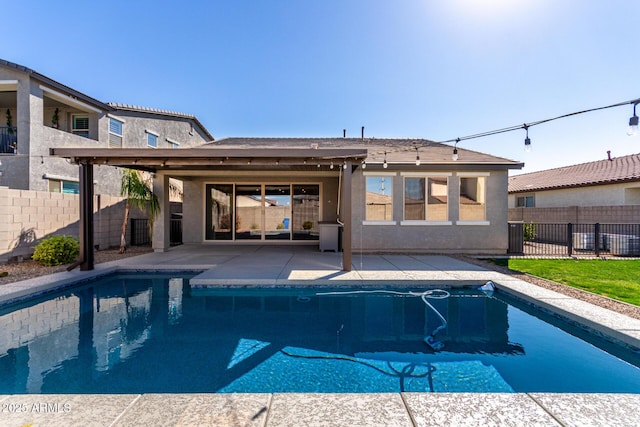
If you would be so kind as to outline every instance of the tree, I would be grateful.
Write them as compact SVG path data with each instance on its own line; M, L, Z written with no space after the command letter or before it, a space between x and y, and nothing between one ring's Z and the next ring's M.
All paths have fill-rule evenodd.
M121 236L119 253L124 253L126 250L126 231L131 207L137 208L141 210L146 210L149 218L149 228L153 229L153 223L160 211L160 205L157 197L153 192L148 181L144 179L142 175L139 171L128 169L124 169L122 176L121 187L121 196L126 197L124 217L121 229Z

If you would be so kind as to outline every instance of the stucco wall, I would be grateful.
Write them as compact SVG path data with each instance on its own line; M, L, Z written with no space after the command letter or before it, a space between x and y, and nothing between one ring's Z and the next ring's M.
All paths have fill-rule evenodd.
M529 193L515 193L509 195L509 208L516 208L516 197L521 196L534 195L536 208L564 207L569 206L614 206L623 205L640 204L640 182L623 183L574 188L540 191Z
M402 225L403 213L403 179L399 172L393 178L393 219L396 224L384 225L368 224L364 219L365 207L364 197L365 187L365 180L360 168L353 177L352 211L353 215L353 251L374 252L472 253L505 253L508 245L507 212L507 171L492 171L486 177L486 225L464 225L457 223L459 216L458 196L460 175L454 171L449 178L448 199L448 216L450 225L413 224L409 225ZM474 173L469 171L464 173L466 178ZM478 172L479 177L487 172Z
M635 224L640 223L640 205L632 205L628 206L591 206L581 207L575 206L567 207L545 208L509 208L509 221L517 221L541 223L555 223L592 224L599 223L603 224L607 223L614 224Z

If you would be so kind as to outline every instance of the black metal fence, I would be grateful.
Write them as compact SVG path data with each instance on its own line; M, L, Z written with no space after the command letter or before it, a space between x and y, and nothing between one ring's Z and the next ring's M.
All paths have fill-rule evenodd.
M516 255L543 256L601 256L640 256L640 224L597 224L521 223L509 223L509 254Z
M131 219L130 236L130 246L143 246L151 244L151 237L149 231L149 224L148 219ZM170 219L170 245L174 246L182 244L182 219Z
M17 149L17 127L0 126L0 153L5 154L12 154L16 153Z

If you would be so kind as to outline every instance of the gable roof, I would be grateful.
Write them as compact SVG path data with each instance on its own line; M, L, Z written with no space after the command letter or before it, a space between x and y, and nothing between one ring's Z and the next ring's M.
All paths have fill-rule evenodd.
M509 178L509 184L508 189L509 193L517 193L566 188L591 186L636 181L640 181L640 154L634 154L625 156L580 164L513 176Z
M455 165L462 167L480 167L506 169L521 169L524 163L458 147L459 160L452 160L452 146L423 139L409 138L287 138L239 137L229 137L199 146L203 148L263 149L284 148L296 149L305 148L315 148L366 149L368 154L366 159L367 165L382 165L385 158L390 168L394 165L415 165L417 155L420 155L420 165L426 167L430 166L439 167L445 164L449 167Z
M211 142L215 139L203 124L199 121L195 115L154 108L111 102L106 103L115 110L135 112L138 113L159 115L177 118L182 118L192 120L204 133Z
M56 81L29 68L6 60L0 59L0 65L23 73L49 86L79 99L85 102L107 111L121 110L142 113L162 115L172 117L189 119L194 121L200 128L209 140L213 141L214 138L205 126L198 120L196 116L187 114L158 109L111 102L104 103L72 88Z

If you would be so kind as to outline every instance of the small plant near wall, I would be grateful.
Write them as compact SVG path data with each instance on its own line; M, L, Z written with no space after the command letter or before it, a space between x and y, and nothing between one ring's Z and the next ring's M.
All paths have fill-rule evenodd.
M41 264L47 266L52 266L66 264L74 261L79 253L79 243L73 236L54 236L41 241L35 248L34 253L32 258Z
M13 134L13 130L12 128L13 126L12 121L12 117L11 112L8 108L6 111L6 125L8 128L8 130L7 130L9 134Z
M59 125L59 110L60 109L56 108L52 117L51 124L52 122L52 127L57 129Z
M536 237L537 229L537 224L534 222L532 222L528 224L524 224L523 228L524 240L525 241L531 241Z
M311 230L313 227L313 222L311 221L307 221L303 222L302 226L304 230Z

